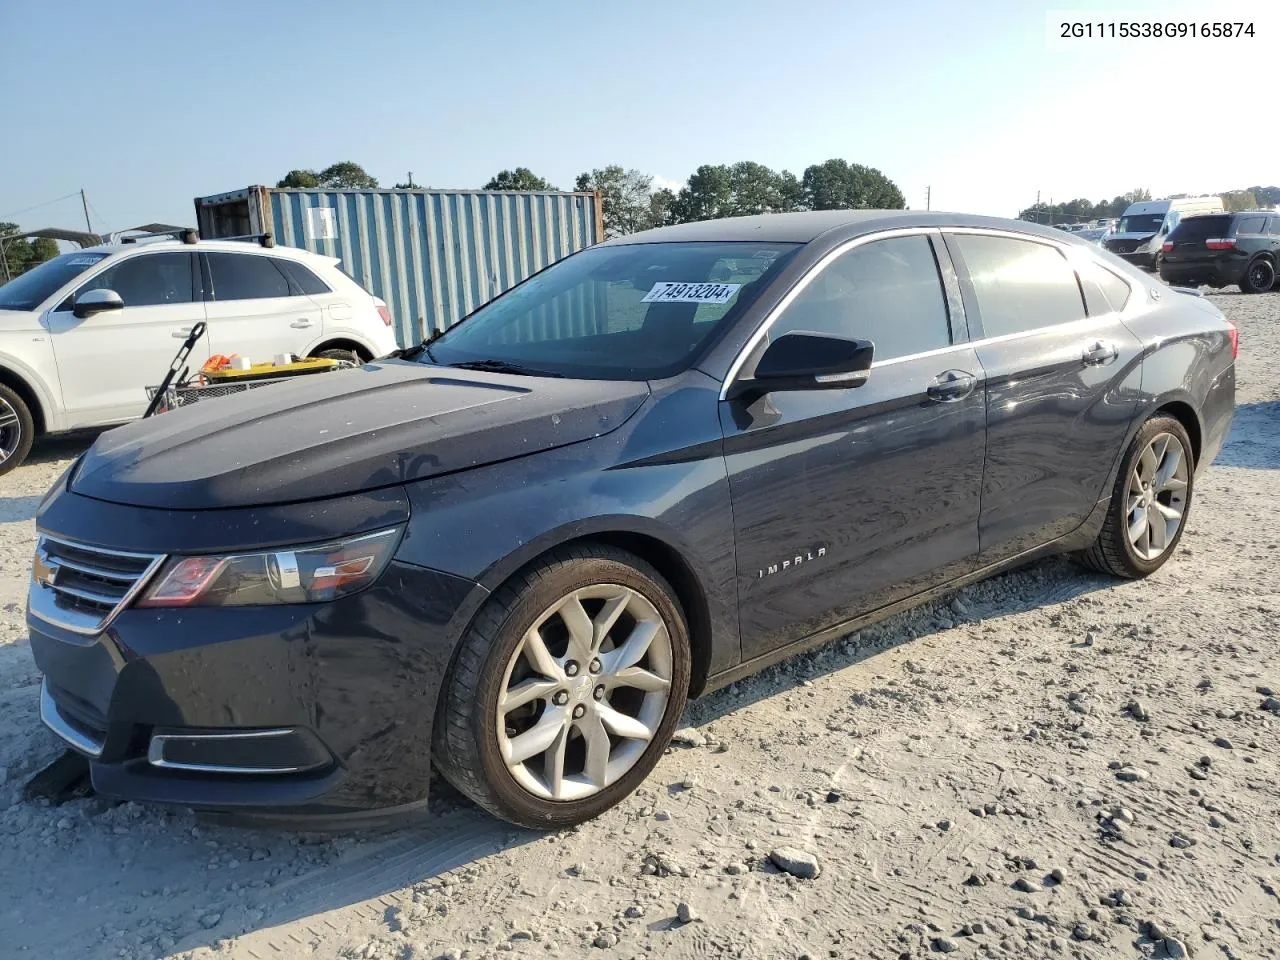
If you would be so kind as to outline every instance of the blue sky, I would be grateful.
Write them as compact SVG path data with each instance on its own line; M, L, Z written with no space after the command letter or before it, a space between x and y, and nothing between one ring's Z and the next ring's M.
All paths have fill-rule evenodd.
M1260 16L1262 4L1221 0L1112 3L918 0L868 4L850 0L647 0L643 3L565 0L436 2L195 0L0 0L0 216L28 227L82 224L78 198L16 214L21 209L85 188L98 230L157 220L190 224L193 197L276 180L288 170L352 158L389 186L412 170L416 182L438 187L478 187L499 168L525 165L566 189L583 169L616 162L678 185L698 164L750 160L795 171L834 156L881 168L918 208L932 186L933 208L1010 215L1036 198L1110 197L1138 185L1161 193L1210 191L1280 181L1274 118L1251 125L1244 93L1252 79L1264 85L1265 51L1280 45L1280 17L1267 21L1273 35L1252 40L1167 46L1157 42L1048 44L1045 10L1158 10L1160 19Z

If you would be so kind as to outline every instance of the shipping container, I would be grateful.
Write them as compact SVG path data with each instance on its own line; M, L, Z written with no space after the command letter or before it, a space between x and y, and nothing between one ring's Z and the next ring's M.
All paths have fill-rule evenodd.
M593 193L466 191L378 189L368 190L287 189L253 186L239 190L194 199L200 237L212 239L270 233L276 243L339 258L345 271L389 305L401 345L409 345L446 328L481 305L547 265L604 239L600 196Z

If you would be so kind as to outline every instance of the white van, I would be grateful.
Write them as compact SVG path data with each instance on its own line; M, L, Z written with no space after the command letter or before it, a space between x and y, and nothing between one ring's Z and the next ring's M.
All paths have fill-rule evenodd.
M1225 212L1221 196L1196 197L1137 202L1130 205L1124 212L1115 230L1104 242L1105 248L1133 264L1150 271L1156 271L1164 237L1184 218L1199 215Z

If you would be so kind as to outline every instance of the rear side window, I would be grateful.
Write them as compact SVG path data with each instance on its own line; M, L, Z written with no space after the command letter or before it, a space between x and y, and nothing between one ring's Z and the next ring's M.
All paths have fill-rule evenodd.
M1003 336L1080 320L1085 317L1085 306L1075 272L1062 254L1052 246L1027 240L982 235L958 234L948 237L948 244L956 246L964 263L977 304L985 337Z
M908 236L870 242L846 252L817 274L776 320L770 332L771 340L787 332L803 331L870 340L875 344L874 360L881 361L949 346L951 341L948 315L941 280L930 241L926 236Z
M1223 238L1231 235L1233 217L1228 216L1202 216L1189 218L1183 221L1180 225L1169 237L1169 242L1175 243L1190 242L1197 242L1212 238Z
M1280 217L1273 217L1269 219L1268 233L1273 236L1280 236Z
M1127 303L1131 293L1130 285L1116 274L1091 259L1087 259L1078 264L1090 316L1094 316L1113 311L1121 311ZM1101 296L1101 302L1094 302Z
M77 296L89 290L110 289L120 295L126 307L134 307L191 303L193 298L191 255L187 253L157 253L137 256L122 260L100 273L77 290Z
M1245 235L1260 234L1264 232L1265 217L1245 217L1240 219L1236 231L1237 235Z
M284 272L298 290L304 294L313 295L326 294L331 292L330 287L308 268L299 262L280 258L273 258L273 263Z
M292 296L289 284L284 275L273 263L275 258L263 256L211 252L206 255L210 268L214 301L226 301L273 298Z

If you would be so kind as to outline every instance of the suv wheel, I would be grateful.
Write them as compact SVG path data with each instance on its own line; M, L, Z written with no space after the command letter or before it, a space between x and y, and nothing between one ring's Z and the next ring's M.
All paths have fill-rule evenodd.
M1194 465L1191 460L1192 445L1180 421L1166 415L1157 415L1146 422L1132 441L1121 466L1103 527L1094 544L1081 555L1085 563L1103 572L1131 580L1148 576L1165 563L1179 542L1191 504L1194 481Z
M34 437L34 422L30 411L25 403L17 393L7 386L0 384L0 476L17 467L26 457L30 450Z
M1263 258L1258 258L1249 264L1240 285L1242 292L1249 293L1261 293L1268 292L1274 284L1276 279L1275 268L1271 262Z
M559 550L521 572L492 596L462 640L437 709L434 758L441 773L456 787L494 815L513 823L539 829L560 829L594 818L629 795L646 777L665 750L685 704L691 667L687 626L675 595L659 573L636 556L598 544Z

